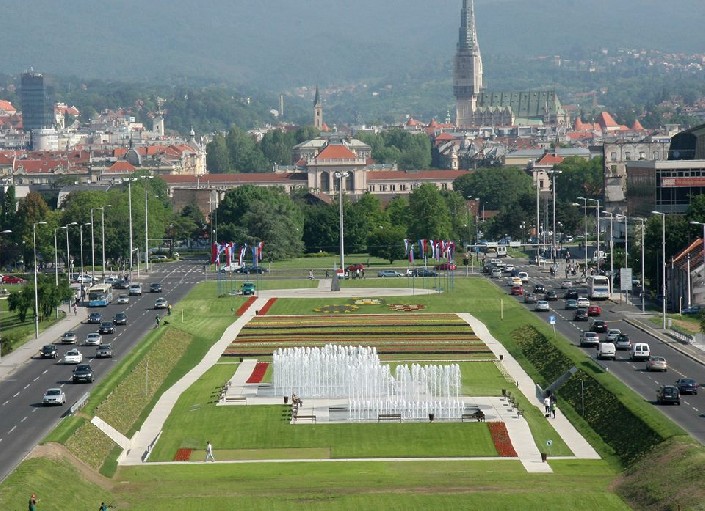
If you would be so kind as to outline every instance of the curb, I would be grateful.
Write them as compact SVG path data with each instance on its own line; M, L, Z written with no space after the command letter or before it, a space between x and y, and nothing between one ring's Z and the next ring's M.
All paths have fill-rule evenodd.
M687 350L685 350L681 344L667 336L664 335L657 330L643 324L641 321L625 316L624 321L643 332L648 334L677 351L683 355L700 364L705 365L705 354L702 356L692 353Z

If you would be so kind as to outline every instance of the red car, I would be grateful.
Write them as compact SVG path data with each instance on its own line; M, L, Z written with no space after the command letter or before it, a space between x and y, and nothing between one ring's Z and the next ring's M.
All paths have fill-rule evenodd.
M446 262L435 266L434 269L437 270L456 270L457 267L455 263L450 262Z
M12 275L6 275L2 276L2 283L5 284L21 284L25 282L25 280L20 277L19 277Z
M600 316L601 314L601 307L596 305L590 305L587 310L588 316Z
M524 292L523 287L521 286L513 286L511 289L510 294L514 296L522 296Z
M354 263L356 264L352 264L347 267L347 271L352 272L354 272L358 270L363 271L364 271L365 267L364 264L360 263Z

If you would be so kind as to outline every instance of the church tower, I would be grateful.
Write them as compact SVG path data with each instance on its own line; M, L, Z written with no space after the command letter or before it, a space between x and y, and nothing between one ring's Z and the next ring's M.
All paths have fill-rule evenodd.
M323 131L323 107L321 101L318 86L316 88L314 102L314 127L318 129L319 131Z
M454 62L453 85L453 90L456 101L456 126L460 127L473 126L473 119L477 106L477 98L481 91L483 74L481 57L475 25L474 0L470 0L470 5L468 9L468 0L464 0L461 12L461 25L459 31L459 38Z

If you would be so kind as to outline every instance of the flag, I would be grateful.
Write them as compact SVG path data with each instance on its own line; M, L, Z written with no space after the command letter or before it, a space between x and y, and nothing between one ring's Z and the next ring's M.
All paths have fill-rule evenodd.
M263 257L263 250L264 242L262 241L260 241L257 246L258 258L259 261L262 261Z
M424 239L419 239L420 258L423 259L424 259L426 251L426 240Z
M255 245L254 244L251 248L253 266L257 266L258 264L258 247Z
M410 248L408 252L409 262L409 263L413 265L414 261L414 249L413 244L408 248Z
M428 241L430 248L429 246L430 250L430 258L434 258L435 256L435 251L436 243L434 240L430 240Z
M218 251L216 242L215 241L212 245L211 250L211 264L213 264L216 262L217 258Z
M241 266L243 266L244 262L244 257L246 252L247 246L248 245L244 244L243 245L240 250L238 264Z
M405 251L405 255L408 254L409 250L409 239L404 239Z

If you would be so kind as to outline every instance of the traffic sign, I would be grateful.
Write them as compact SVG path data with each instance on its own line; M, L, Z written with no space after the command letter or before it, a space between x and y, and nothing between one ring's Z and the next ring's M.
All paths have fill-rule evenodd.
M549 318L549 324L554 325L556 324L556 317L555 315L551 315Z

